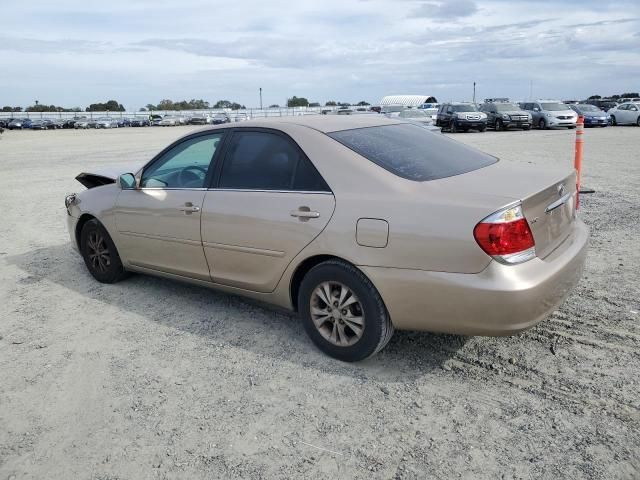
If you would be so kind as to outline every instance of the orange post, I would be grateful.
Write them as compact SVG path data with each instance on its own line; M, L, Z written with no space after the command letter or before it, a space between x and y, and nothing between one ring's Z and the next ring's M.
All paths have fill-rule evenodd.
M576 200L576 208L580 207L579 206L579 196L581 184L581 174L583 154L583 148L584 122L584 118L581 114L578 118L577 122L575 146L575 152L574 167L576 171L576 187L577 191Z

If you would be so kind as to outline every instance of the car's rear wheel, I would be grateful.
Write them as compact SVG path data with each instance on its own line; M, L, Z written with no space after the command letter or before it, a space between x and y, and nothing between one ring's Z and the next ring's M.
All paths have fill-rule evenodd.
M115 283L125 278L128 274L123 266L114 243L106 230L95 218L86 222L83 226L80 237L80 249L86 265L89 271L95 279L102 283Z
M359 270L348 263L337 260L333 260L319 264L307 273L299 287L298 304L305 330L317 347L328 355L343 361L359 361L373 355L382 349L389 341L394 331L389 315L379 294L367 277Z
M495 129L497 131L502 131L504 130L504 126L502 120L498 120L500 119L496 120Z
M538 128L542 130L547 129L547 125L545 120L544 119L540 119L538 123Z
M617 121L614 115L611 115L611 123L613 126L617 126Z

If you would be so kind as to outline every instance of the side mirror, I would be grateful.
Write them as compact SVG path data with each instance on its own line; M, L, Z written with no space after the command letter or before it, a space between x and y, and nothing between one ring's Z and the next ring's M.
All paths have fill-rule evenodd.
M138 188L137 182L135 176L131 173L121 174L118 178L118 184L121 189L126 190L134 190Z

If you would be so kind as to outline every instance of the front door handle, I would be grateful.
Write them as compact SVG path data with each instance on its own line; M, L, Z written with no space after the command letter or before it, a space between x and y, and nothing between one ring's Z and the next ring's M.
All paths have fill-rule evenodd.
M309 207L299 207L299 210L291 211L290 214L292 217L296 217L303 221L307 220L311 218L320 218L320 213L316 211L311 211Z
M184 207L180 207L179 210L184 212L184 213L188 215L195 212L199 212L200 211L200 207L196 206L194 206L192 202L185 202Z

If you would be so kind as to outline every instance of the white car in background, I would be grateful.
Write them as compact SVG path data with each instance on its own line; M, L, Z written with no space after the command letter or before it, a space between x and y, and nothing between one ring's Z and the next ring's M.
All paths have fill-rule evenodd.
M607 112L611 117L611 121L613 125L632 124L640 126L640 102L626 102L611 109Z
M157 125L162 126L175 126L180 123L179 122L178 118L173 116L168 116L168 115L164 117L157 123Z

